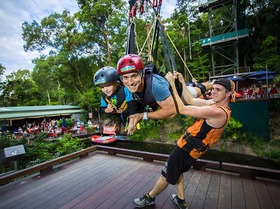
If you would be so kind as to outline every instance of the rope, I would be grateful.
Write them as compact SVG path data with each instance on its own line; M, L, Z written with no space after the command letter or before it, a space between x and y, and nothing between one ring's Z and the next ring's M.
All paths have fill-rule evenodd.
M145 40L141 49L140 53L138 54L142 54L143 51L146 43L147 43L148 39L150 36L152 30L150 29L146 39ZM154 21L151 28L154 28L155 24L155 21ZM149 55L152 55L150 53L149 51Z
M168 43L166 39L166 35L177 53L192 79L193 82L197 84L197 81L193 76L186 63L180 54L174 43L170 37L167 33L159 15L162 3L162 0L152 0L154 1L149 1L150 6L153 8L154 12L156 15L156 20L158 21L154 21L152 27L150 28L154 28L154 32L153 41L152 39L153 44L152 45L156 44L155 49L153 50L157 50L158 46L158 42L159 34L160 33L162 38L163 50L166 58L167 64L169 69L171 69L171 62L172 64L172 70L177 70L176 67L175 61ZM139 48L138 43L136 39L137 35L136 34L136 28L134 28L135 40L137 50L140 54L139 55L143 54L144 47L148 41L148 38L149 40L152 29L149 30L147 26L147 36L141 49L140 52L139 52ZM129 13L130 18L131 16L135 17L136 16L137 4L138 0L136 0ZM140 13L143 14L144 12L144 0L142 0L140 4ZM148 44L148 56L150 61L152 60L151 49L150 51L150 47ZM157 56L155 52L154 55L154 60L157 60ZM157 22L157 26L155 29L155 24ZM136 26L133 19L133 24ZM147 3L146 5L146 11L147 9ZM148 2L148 0L145 1ZM159 22L160 25L158 25Z
M167 34L165 29L163 28L165 27L162 27L165 32L165 33L169 39L172 45L176 51L181 60L186 68L188 72L192 78L192 81L196 83L197 81L193 76L186 64L181 56L174 43L168 34ZM161 25L163 25L161 20L160 17L157 17Z
M136 26L136 25L135 23L134 31L135 37L135 41L137 52L139 52L139 46L137 40Z

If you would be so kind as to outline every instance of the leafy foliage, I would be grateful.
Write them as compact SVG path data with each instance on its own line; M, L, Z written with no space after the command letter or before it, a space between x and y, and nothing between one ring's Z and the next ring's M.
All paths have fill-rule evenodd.
M243 126L243 124L239 121L236 120L232 117L231 117L225 131L226 135L230 136L233 140L239 141L241 137L241 129Z
M65 135L65 136L61 138L61 139L57 141L55 151L55 155L57 156L61 156L72 153L76 151L78 151L82 149L84 145L80 140L79 138L73 138L69 136Z
M0 151L2 151L5 147L9 147L18 145L23 144L25 149L25 153L24 156L18 159L18 169L22 169L28 167L53 159L57 157L72 153L76 151L81 150L84 146L83 142L82 142L77 138L72 138L71 135L65 135L60 139L52 141L53 142L46 141L47 138L45 133L41 133L34 139L29 139L25 137L18 139L12 137L12 135L6 134L2 134L0 137ZM8 163L0 165L0 171L1 173L9 171L12 167L12 163Z
M176 117L168 119L162 120L151 120L145 121L140 123L140 129L135 131L135 133L128 138L132 141L142 142L146 140L153 141L161 141L171 143L176 142L180 135L181 136L185 129L184 121L183 121L181 116L177 115Z
M140 122L140 129L136 130L133 135L129 136L129 138L131 141L138 142L142 142L146 140L147 138L158 139L159 139L160 127L161 129L160 123L162 123L161 121L151 120L147 120L149 121Z

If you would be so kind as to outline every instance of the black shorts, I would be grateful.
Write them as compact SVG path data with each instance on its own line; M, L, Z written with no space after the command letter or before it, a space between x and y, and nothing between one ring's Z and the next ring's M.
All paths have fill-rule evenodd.
M184 150L177 146L176 146L173 151L172 151L163 168L161 172L161 174L165 177L167 182L170 184L175 185L178 181L179 178L182 173L186 172L190 169L192 164L197 160L193 158L192 158L187 151Z

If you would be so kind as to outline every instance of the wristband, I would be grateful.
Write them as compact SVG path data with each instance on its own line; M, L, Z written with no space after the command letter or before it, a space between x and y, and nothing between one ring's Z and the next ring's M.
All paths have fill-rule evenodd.
M144 112L143 115L142 121L143 120L148 120L147 113L148 112Z

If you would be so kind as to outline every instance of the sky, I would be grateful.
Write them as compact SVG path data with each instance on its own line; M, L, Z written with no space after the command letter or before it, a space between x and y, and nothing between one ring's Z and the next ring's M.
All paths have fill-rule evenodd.
M0 62L6 69L4 75L8 75L11 73L20 69L27 69L32 71L34 64L32 63L32 59L39 57L40 53L35 51L31 52L25 52L23 48L24 42L22 39L22 23L26 20L29 24L34 20L39 23L43 18L48 16L54 13L62 13L63 10L68 10L72 14L78 11L78 8L76 0L1 0L0 9ZM165 18L171 15L176 5L176 0L162 0L161 15Z

